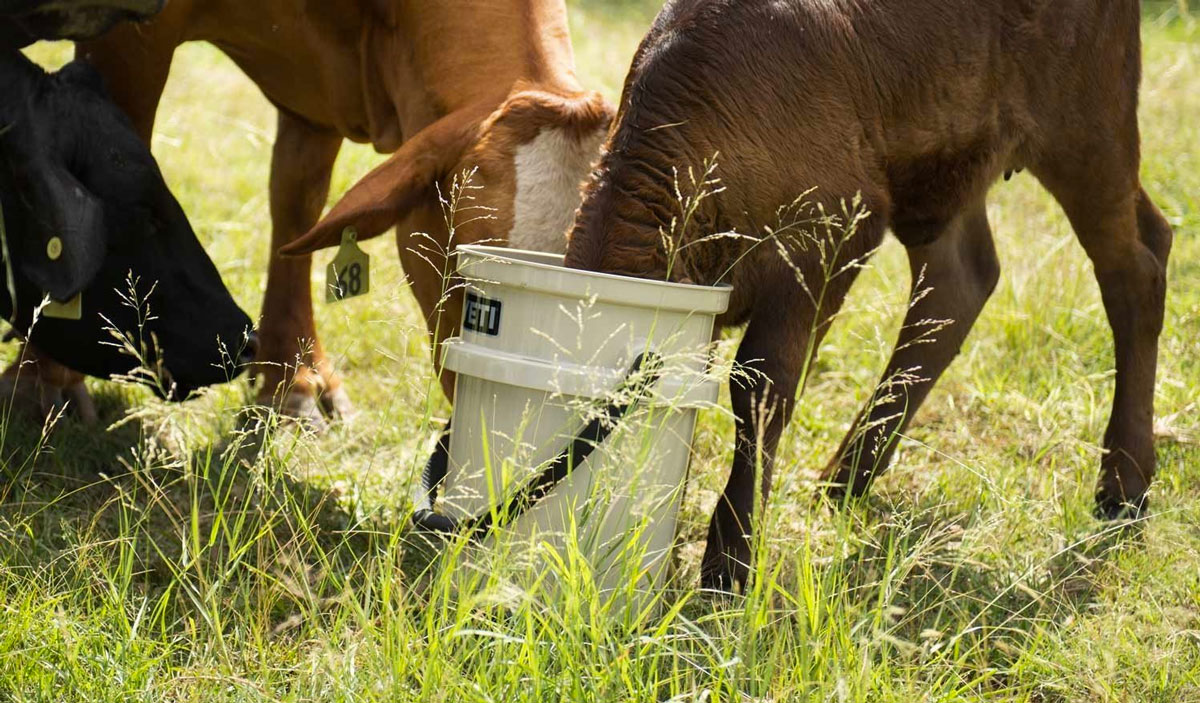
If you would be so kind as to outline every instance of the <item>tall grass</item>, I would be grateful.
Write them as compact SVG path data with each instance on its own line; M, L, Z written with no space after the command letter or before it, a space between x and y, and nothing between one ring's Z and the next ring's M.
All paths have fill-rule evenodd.
M1112 389L1111 339L1090 269L1059 209L1028 177L997 187L990 210L1005 276L965 347L900 446L894 466L864 505L832 513L812 500L812 484L886 362L908 293L904 252L888 242L865 271L822 349L782 445L774 495L760 521L763 544L748 593L722 598L695 591L705 528L732 454L732 420L721 408L702 412L681 521L676 587L657 611L635 618L603 617L605 601L572 551L548 568L569 588L515 587L485 570L468 589L407 531L410 487L447 408L431 378L424 325L388 242L371 241L373 295L318 310L318 328L361 411L357 421L315 436L244 408L252 392L235 383L181 406L158 403L139 387L90 381L106 432L60 421L52 430L5 415L0 424L0 700L393 701L959 701L1200 701L1200 434L1195 393L1200 384L1200 149L1200 33L1172 5L1147 16L1143 122L1146 184L1176 227L1158 405L1159 464L1153 514L1133 530L1118 530L1090 518L1091 496ZM154 144L165 171L242 306L256 311L267 250L266 172L273 119L266 103L215 50L193 45L181 50ZM572 6L583 81L615 92L646 18L635 3L616 13L591 0ZM345 153L334 182L339 193L378 160L356 147ZM39 59L61 61L63 47L38 47ZM729 359L735 339L725 339L718 356Z

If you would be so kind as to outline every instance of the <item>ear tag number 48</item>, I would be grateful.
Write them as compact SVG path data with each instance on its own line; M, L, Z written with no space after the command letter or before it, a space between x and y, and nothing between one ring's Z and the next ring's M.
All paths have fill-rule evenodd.
M353 228L347 228L343 232L341 245L335 257L327 269L326 292L326 303L332 303L367 294L369 290L369 256L357 246L357 231Z

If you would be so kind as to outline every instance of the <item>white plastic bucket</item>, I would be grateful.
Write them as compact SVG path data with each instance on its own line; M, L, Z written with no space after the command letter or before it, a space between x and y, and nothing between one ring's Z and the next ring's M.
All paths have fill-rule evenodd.
M548 557L561 563L572 554L584 557L594 585L602 594L616 592L619 599L643 595L661 584L675 539L677 512L687 473L697 409L716 402L719 384L707 371L715 317L727 309L731 289L664 283L563 268L563 256L491 247L458 247L458 273L467 283L462 334L446 343L444 366L457 374L452 430L431 462L418 493L417 524L444 531L469 529L496 559L482 568L547 576Z

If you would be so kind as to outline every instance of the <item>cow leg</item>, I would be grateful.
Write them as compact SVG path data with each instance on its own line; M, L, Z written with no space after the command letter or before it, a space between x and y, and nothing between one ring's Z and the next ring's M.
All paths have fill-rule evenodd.
M1106 520L1140 516L1145 508L1145 496L1156 470L1153 429L1158 343L1164 320L1166 288L1166 266L1172 239L1172 229L1140 185L1103 221L1089 207L1073 208L1076 230L1094 264L1109 322L1114 334L1117 373L1113 410L1104 438L1104 451L1096 495L1096 513Z
M41 418L54 414L65 408L87 426L93 424L98 420L93 401L84 383L84 375L65 366L44 355L33 345L27 342L22 344L16 360L6 368L0 378L0 405L10 406L16 411Z
M998 281L999 268L985 206L982 200L952 221L933 243L908 248L912 285L907 315L887 369L867 404L861 412L823 476L831 496L840 501L847 493L854 496L865 494L876 475L886 469L899 438L941 375L959 352L964 341ZM903 232L898 231L899 239L904 240Z
M84 376L41 355L34 345L26 343L22 348L18 359L6 369L0 379L0 407L11 407L16 411L30 414L35 413L39 419L56 414L64 409L73 414L84 424L93 425L99 420L94 404L84 384Z
M431 338L433 342L431 348L433 356L432 362L445 397L453 403L456 374L441 366L443 344L446 340L460 333L462 322L462 311L465 295L462 287L455 287L446 294L435 299L433 295L417 296L419 303L425 313ZM414 293L419 289L414 284Z
M1117 376L1113 410L1104 439L1105 454L1096 493L1096 514L1105 520L1140 516L1146 508L1146 493L1153 479L1156 468L1153 427L1158 345L1165 312L1167 262L1173 238L1171 226L1144 190L1139 185L1133 197L1136 227L1130 230L1126 216L1112 221L1113 231L1128 233L1127 238L1112 248L1126 251L1130 258L1121 262L1099 253L1093 260L1116 347ZM1102 229L1097 228L1095 237L1103 237Z
M1118 519L1141 516L1146 506L1145 496L1156 470L1153 431L1154 400L1159 336L1163 325L1166 289L1166 267L1173 236L1170 226L1137 181L1136 130L1132 147L1116 153L1106 163L1093 155L1105 153L1101 150L1081 150L1078 162L1065 158L1051 159L1035 172L1063 206L1082 245L1093 265L1115 344L1116 378L1112 412L1103 442L1104 449L1096 497L1096 514L1103 519Z
M185 40L189 8L189 3L176 0L168 4L160 15L142 24L123 23L98 39L77 44L76 56L87 60L95 67L104 79L107 92L114 102L129 116L138 135L150 146L155 121L162 94L167 82L176 48Z
M821 291L816 298L789 286L779 286L780 292L763 290L738 351L735 368L740 370L730 381L732 407L736 420L735 454L730 477L710 522L707 544L701 567L702 587L726 591L745 587L750 571L754 501L757 474L760 506L765 506L770 494L776 448L792 412L799 384L859 270L851 262L863 263L866 255L875 249L882 237L882 226L872 221L862 224L853 241L842 241L831 271L841 272L832 279L822 280L821 272L805 271L806 291Z
M313 316L311 286L311 256L283 258L277 251L306 232L317 223L327 201L332 171L342 140L335 130L317 127L281 110L272 161L270 196L273 230L267 283L259 332L260 346L255 374L263 381L258 393L258 403L278 408L283 414L310 421L319 427L324 425L321 408L335 417L351 412L351 405L331 364L326 357L317 337Z
M444 222L444 215L436 204L413 209L397 229L396 238L400 260L425 321L431 339L432 359L442 389L447 399L453 402L455 375L441 368L442 342L460 333L464 294L462 286L455 285L453 278L455 260L450 256L452 244Z
M789 421L803 370L809 332L786 317L786 311L776 308L770 315L766 309L753 318L740 345L736 359L738 375L730 381L731 401L736 420L735 453L730 477L711 520L701 570L701 587L727 591L746 586L752 554L752 524L755 494L755 476L759 478L760 504L765 506L771 488L774 454L783 431Z

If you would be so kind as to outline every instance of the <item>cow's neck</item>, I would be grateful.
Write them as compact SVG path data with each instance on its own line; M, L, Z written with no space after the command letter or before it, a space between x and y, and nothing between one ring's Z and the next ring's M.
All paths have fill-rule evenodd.
M498 106L519 83L561 93L579 92L563 0L440 0L436 2L398 2L393 27L382 23L368 40L373 45L367 50L378 76L383 76L381 87L396 114L406 138L443 115L484 101Z

